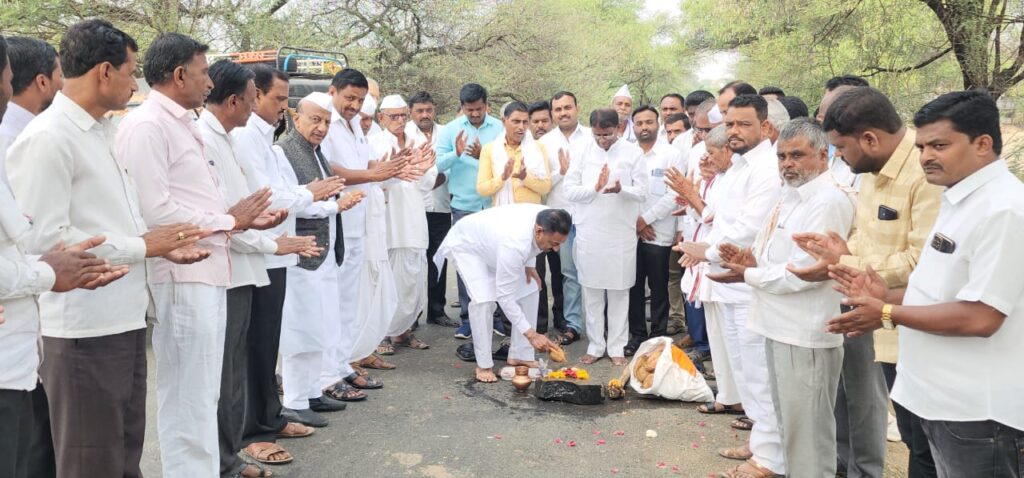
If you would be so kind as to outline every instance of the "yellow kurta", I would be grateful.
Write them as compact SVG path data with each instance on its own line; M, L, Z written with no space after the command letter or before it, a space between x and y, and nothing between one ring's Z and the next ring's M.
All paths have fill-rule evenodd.
M511 178L514 199L515 203L526 203L541 204L542 196L550 191L551 187L550 170L550 163L543 145L537 141L536 145L540 151L544 162L544 167L548 174L543 178L539 178L528 172L526 178L522 180ZM480 155L480 162L478 170L477 191L481 196L492 197L504 186L505 182L500 175L494 175L492 171L493 156L492 149L497 143L488 143L482 147ZM514 161L513 172L517 171L522 167L523 161L521 146L505 145L506 152L509 159Z

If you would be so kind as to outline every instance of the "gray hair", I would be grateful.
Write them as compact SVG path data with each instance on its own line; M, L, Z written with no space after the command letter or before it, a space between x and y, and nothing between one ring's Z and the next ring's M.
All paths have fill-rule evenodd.
M826 134L820 125L808 118L798 118L788 122L781 128L778 143L802 137L807 139L812 148L818 151L827 150L829 145L828 139Z
M703 114L707 115L717 104L716 100L712 98L704 101L698 105L695 111L695 114Z
M780 131L790 119L789 114L785 107L778 99L772 98L766 98L767 106L767 118L771 125L778 131Z
M706 145L721 148L727 146L728 142L727 127L723 124L713 128L706 136L705 141Z

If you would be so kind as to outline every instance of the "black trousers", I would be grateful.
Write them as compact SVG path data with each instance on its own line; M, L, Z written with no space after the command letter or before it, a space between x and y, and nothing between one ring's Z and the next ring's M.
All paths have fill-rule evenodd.
M245 465L239 455L242 445L245 410L245 393L247 389L246 381L248 376L247 363L248 336L251 318L253 291L256 287L250 285L227 289L227 317L220 394L217 413L220 453L220 468L221 476L229 477L239 472Z
M112 477L133 478L142 476L140 467L145 431L146 376L146 328L113 335L74 339L43 337L44 359L40 366L40 373L49 403L51 428L56 464L56 475L62 477Z
M548 332L549 318L552 317L552 325L558 330L563 332L567 329L563 311L563 298L561 264L559 253L551 251L540 254L536 259L536 268L541 280L541 287L536 332L543 333ZM555 303L551 306L551 316L548 312L548 293L550 289ZM550 288L545 280L545 275L549 270L551 274Z
M281 415L282 405L277 392L277 385L275 373L282 325L282 315L286 286L286 267L267 270L270 281L270 285L254 289L252 297L252 312L246 348L248 358L247 363L248 376L246 381L245 412L242 447L259 442L275 442L279 431L283 430L287 423L286 419Z
M909 451L908 462L908 478L934 478L938 476L935 462L932 455L930 446L922 425L922 420L893 400L893 406L902 441L907 447ZM897 375L896 364L880 363L886 382L887 387L891 393Z
M629 316L629 322L630 342L639 343L651 337L666 336L669 310L668 285L669 273L669 259L672 247L649 244L640 241L637 250L636 282L630 291ZM651 291L651 322L649 335L646 320L645 295L647 286Z
M37 384L36 388L32 391L0 389L0 457L0 478L51 478L56 477L52 443L50 436L47 397L41 384Z
M442 212L426 212L428 227L428 245L427 254L428 272L427 276L428 286L428 297L427 318L442 316L445 314L447 276L446 278L447 262L443 264L439 272L433 261L433 257L452 225L451 214Z
M1019 478L1024 475L1024 430L1019 430L992 420L978 421L935 421L920 419L921 425L934 453L938 476L945 478L974 477Z

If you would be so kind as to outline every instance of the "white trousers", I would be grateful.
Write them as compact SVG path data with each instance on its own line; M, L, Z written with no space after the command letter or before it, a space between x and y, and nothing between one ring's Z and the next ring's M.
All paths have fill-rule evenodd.
M401 335L409 329L426 307L427 301L427 279L426 250L413 248L396 248L389 250L389 261L392 269L397 295L397 306L387 332L387 337L395 337Z
M318 398L322 395L322 388L318 381L322 368L323 352L307 352L286 355L282 355L281 359L283 398L282 406L295 410L303 410L309 408L308 400Z
M354 333L359 295L359 289L364 261L363 238L344 237L345 252L343 262L338 268L338 278L337 282L340 310L337 316L339 323L339 334L337 342L329 344L323 355L322 367L320 377L320 388L326 388L354 372L350 365L351 360L350 355L355 339Z
M732 405L739 404L741 400L736 382L736 378L732 368L724 333L726 316L732 305L718 302L702 302L706 313L706 327L718 392L716 401L724 405Z
M151 285L157 321L153 333L153 345L156 362L158 437L160 447L163 476L219 476L219 457L217 412L220 388L226 323L226 288L196 283L164 283Z
M472 301L469 305L469 319L473 331L472 338L477 367L484 368L490 368L494 367L492 355L493 314L497 306L497 302L480 302ZM524 335L512 331L510 335L511 341L508 358L523 361L533 361L535 357L535 350ZM536 327L537 314L539 303L539 291L535 290L534 292L522 298L517 301L524 313L531 329Z
M741 401L746 414L755 423L750 435L750 449L756 462L780 474L785 474L785 463L777 416L772 398L765 347L766 338L745 328L749 312L749 304L741 304L724 304L724 320L719 323L723 326L726 348Z
M624 357L624 349L628 340L628 322L629 290L598 289L583 286L583 293L584 309L586 320L586 333L588 340L587 354L596 357L602 357L607 350L608 357ZM607 341L605 335L605 310L607 304Z

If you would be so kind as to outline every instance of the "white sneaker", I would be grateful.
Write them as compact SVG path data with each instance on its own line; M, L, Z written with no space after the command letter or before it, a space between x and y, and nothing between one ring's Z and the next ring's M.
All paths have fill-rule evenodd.
M897 423L896 419L893 414L888 414L888 420L887 433L886 437L889 442L901 442L901 435Z

